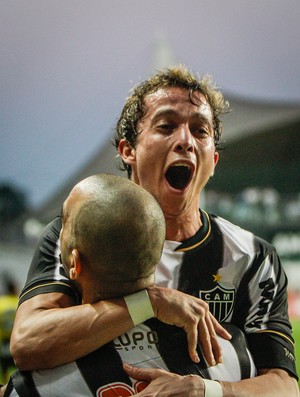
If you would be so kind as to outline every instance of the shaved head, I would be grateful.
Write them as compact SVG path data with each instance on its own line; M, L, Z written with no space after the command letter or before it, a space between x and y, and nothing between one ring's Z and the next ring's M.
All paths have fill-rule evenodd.
M110 290L115 295L115 285L120 296L129 293L140 285L142 289L151 280L153 284L155 266L160 258L165 237L165 225L163 213L159 205L151 195L139 186L127 179L113 175L99 174L87 178L80 182L73 188L64 205L63 214L63 226L61 236L61 246L63 262L68 265L68 257L74 248L78 250L80 258L86 273L90 276L95 288L100 291L106 291L106 295L110 295Z

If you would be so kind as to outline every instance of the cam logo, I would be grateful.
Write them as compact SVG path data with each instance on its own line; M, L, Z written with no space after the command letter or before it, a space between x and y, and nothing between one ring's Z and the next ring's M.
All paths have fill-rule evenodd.
M199 291L199 297L207 303L209 304L210 311L216 318L220 322L225 321L231 314L233 310L235 297L235 289L228 289L224 288L217 284L217 286L210 290L206 291Z

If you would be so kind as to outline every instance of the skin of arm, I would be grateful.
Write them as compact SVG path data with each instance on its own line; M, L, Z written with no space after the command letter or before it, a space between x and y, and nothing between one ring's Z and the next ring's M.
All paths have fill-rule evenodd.
M48 293L35 296L21 304L17 311L11 339L11 353L18 368L24 370L46 369L65 364L87 354L133 327L133 323L129 315L123 299L115 299L89 304L74 306L71 298L61 293Z
M136 379L151 382L143 391L135 395L135 397L153 397L157 396L164 397L169 397L173 396L180 397L204 397L205 387L201 377L194 375L182 376L162 370L152 369L138 368L125 364L124 368L128 375ZM294 397L299 397L300 393L297 384L296 379L290 376L286 371L279 369L266 369L260 371L260 375L254 378L244 380L237 382L220 382L223 390L223 397L281 397L285 396Z
M35 296L22 303L18 308L11 340L11 352L17 367L22 370L31 370L51 368L73 361L93 351L132 328L133 324L123 298L101 301L91 304L86 304L75 306L71 298L61 293L48 293ZM196 298L171 289L152 287L147 290L156 316L162 321L183 328L187 334L191 358L197 362L198 358L196 351L196 347L198 335L210 363L221 361L222 353L216 338L216 332L225 338L230 340L230 335L210 314L206 303Z

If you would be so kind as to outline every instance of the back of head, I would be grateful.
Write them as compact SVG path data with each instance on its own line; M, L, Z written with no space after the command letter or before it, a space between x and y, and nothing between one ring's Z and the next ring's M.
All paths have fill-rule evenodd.
M211 108L213 116L214 132L214 140L216 145L218 145L222 132L222 123L219 116L227 111L228 105L222 94L213 83L211 76L207 75L203 77L193 74L185 65L178 65L160 71L150 77L133 88L130 95L126 101L116 127L115 144L117 148L121 139L124 139L135 148L137 138L139 131L139 124L145 115L147 111L145 104L145 98L157 90L169 87L177 87L185 89L191 93L197 91L201 92L205 97ZM127 170L129 177L131 168L123 162L123 167Z
M79 183L76 187L77 194L81 196L81 205L73 224L74 243L77 247L84 262L84 266L93 278L94 282L102 284L107 282L107 287L115 285L124 286L123 290L118 291L120 295L131 292L127 288L135 290L137 285L153 274L156 265L160 258L165 235L165 224L163 214L159 205L151 195L139 186L127 179L111 175L100 174L92 176Z

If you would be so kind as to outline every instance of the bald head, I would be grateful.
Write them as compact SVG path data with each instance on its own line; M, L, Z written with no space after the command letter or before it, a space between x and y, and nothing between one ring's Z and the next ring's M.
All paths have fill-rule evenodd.
M77 184L71 192L64 205L63 216L63 227L61 235L61 247L63 262L70 267L70 259L72 250L77 249L85 274L89 275L90 281L98 291L106 291L105 295L123 295L145 287L152 283L155 266L159 261L165 236L165 226L163 214L157 202L150 194L130 180L112 175L99 174L87 178Z

